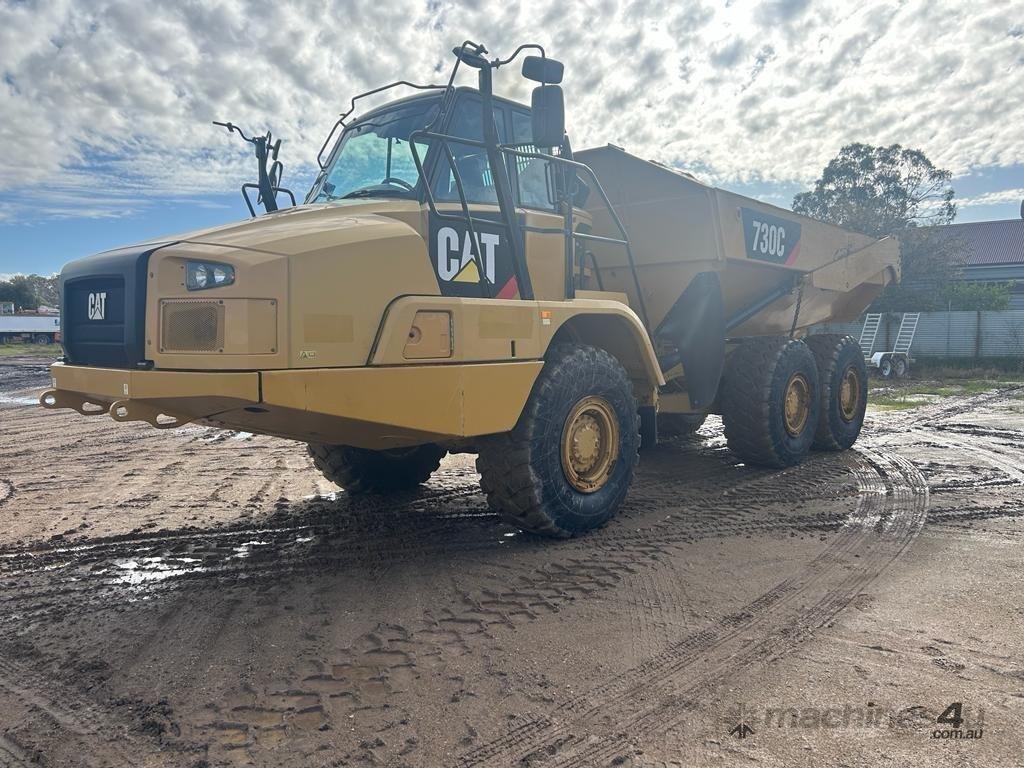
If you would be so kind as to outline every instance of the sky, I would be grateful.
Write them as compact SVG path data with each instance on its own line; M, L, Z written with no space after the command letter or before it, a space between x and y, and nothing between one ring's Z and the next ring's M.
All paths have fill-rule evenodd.
M938 166L952 171L960 221L1017 218L1024 193L1024 26L1018 0L859 0L763 0L610 2L574 0L545 4L387 0L276 0L272 3L214 0L138 4L137 0L0 0L0 275L21 272L53 273L66 261L113 247L246 217L238 186L256 175L249 147L210 123L220 119L281 137L286 184L303 195L312 180L317 149L353 94L398 79L441 83L452 65L449 50L467 38L485 44L494 55L507 55L521 42L540 42L549 55L564 61L567 125L575 148L615 143L634 154L685 169L707 182L787 208L846 143L899 144L920 149ZM496 74L496 91L526 102L531 85L511 66Z

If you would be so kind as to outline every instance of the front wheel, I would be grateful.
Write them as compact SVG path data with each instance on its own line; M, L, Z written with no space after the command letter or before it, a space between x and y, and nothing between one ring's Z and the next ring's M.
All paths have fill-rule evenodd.
M629 376L619 362L605 350L585 345L558 344L552 347L518 423L510 433L492 436L480 442L477 466L490 507L506 521L523 530L552 537L566 538L600 527L615 515L631 484L637 463L640 443L640 419Z
M342 445L308 444L308 451L317 469L330 481L354 494L367 493L385 493L410 489L424 482L437 470L446 451L437 445L429 444L401 449L377 451Z
M35 338L35 343L39 345L48 345L51 343L51 339L48 335L42 334L38 334Z

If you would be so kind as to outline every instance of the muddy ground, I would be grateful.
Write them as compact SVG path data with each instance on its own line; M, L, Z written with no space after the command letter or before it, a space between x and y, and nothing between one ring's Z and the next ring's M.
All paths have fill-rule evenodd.
M469 456L450 456L424 490L385 500L349 498L318 476L299 444L194 426L168 432L31 406L47 378L44 360L14 357L0 362L0 765L345 766L1019 766L1024 752L1024 458L1024 384L1001 383L982 393L940 398L914 409L872 412L856 451L815 455L799 468L777 473L743 466L727 451L716 419L695 438L668 443L645 456L624 512L606 528L576 541L552 542L523 536L488 514Z

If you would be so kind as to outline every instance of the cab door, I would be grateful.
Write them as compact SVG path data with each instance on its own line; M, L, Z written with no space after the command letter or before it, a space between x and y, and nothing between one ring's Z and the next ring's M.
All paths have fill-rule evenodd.
M430 189L439 215L429 214L429 251L442 295L448 296L498 298L519 298L509 234L500 214L496 189L485 149L470 143L460 143L459 138L475 143L483 140L481 100L479 94L462 92L458 96L445 134L451 137L446 143L452 157L438 156L431 176ZM499 103L495 103L494 116L500 142L508 141L506 109ZM465 220L463 201L469 209L474 221L471 228ZM474 247L472 232L479 239L479 245Z

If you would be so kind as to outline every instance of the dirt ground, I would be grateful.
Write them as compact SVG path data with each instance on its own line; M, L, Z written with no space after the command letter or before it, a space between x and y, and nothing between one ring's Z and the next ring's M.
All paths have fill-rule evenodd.
M1024 383L1000 383L982 392L936 398L914 408L873 412L855 451L817 455L793 470L774 472L743 466L726 450L718 420L710 419L697 437L664 444L645 456L624 511L605 529L577 540L556 543L524 536L489 515L469 456L451 456L423 490L387 499L351 499L319 477L297 443L195 426L166 431L33 407L34 394L48 382L45 359L14 356L0 362L0 766L645 766L1017 766L1024 751L1024 541Z

